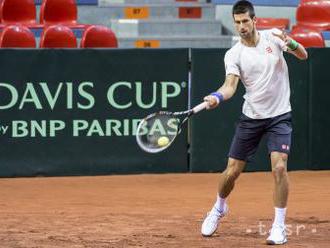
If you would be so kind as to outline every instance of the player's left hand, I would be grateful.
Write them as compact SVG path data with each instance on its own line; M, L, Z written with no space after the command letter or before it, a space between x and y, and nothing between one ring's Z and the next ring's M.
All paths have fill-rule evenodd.
M285 42L286 45L289 45L291 42L292 38L290 38L287 34L283 28L281 33L276 33L272 32L272 36L273 34L274 36L279 38L280 39Z

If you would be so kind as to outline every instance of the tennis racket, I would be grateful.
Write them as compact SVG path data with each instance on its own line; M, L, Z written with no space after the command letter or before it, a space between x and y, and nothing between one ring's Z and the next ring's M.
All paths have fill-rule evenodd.
M185 111L179 112L174 112L162 111L151 114L144 118L139 124L136 131L136 140L141 149L147 152L152 153L157 153L162 151L169 147L173 142L177 136L181 131L183 124L193 115L205 109L208 103L204 102L191 109Z

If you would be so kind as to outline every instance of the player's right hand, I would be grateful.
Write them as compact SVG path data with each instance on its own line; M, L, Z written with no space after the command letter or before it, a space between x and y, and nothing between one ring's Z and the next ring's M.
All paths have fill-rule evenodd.
M215 108L219 105L219 101L216 96L210 95L204 97L204 101L208 103L206 109L211 109Z

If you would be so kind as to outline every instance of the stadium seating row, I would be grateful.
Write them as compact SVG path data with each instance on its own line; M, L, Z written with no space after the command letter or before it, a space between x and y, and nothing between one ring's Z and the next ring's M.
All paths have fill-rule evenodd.
M77 48L77 40L73 32L70 27L59 24L55 25L51 25L44 29L41 36L39 47L42 48ZM28 27L21 25L17 24L15 25L10 25L5 27L1 33L0 38L0 48L36 48L36 42L35 37L32 31ZM116 37L112 31L108 28L103 26L95 25L90 25L84 32L80 44L80 48L114 48L118 47L118 43Z
M98 5L99 0L76 0L76 4L79 5ZM41 5L43 1L44 0L35 0L35 4L37 5Z
M323 31L330 31L330 0L301 0L297 8L296 13L296 24L292 28L291 36L300 42L306 47L324 47L325 43L324 38L321 33Z
M324 35L326 30L330 30L330 0L294 0L290 1L286 0L281 1L273 0L252 0L256 7L257 17L257 27L259 30L273 28L285 29L287 32L291 32L291 35L297 38L301 43L307 47L324 47L326 43L324 38L329 36ZM232 26L231 20L228 18L231 14L232 5L236 0L214 0L211 2L219 4L217 7L217 16L229 31L235 34L235 31ZM224 12L227 17L222 17ZM263 18L268 16L273 18ZM293 25L289 25L291 21Z
M70 29L83 31L88 29L90 25L86 24L81 24L77 22L78 12L76 0L43 0L40 7L39 23L37 22L35 0L0 0L0 29L4 29L6 26L19 23L35 31L42 32L41 37L42 41L48 27L57 24L64 25ZM302 0L297 8L297 24L293 27L291 35L307 47L315 46L320 47L325 47L324 40L320 32L326 30L330 30L330 0ZM289 19L283 18L258 18L257 25L258 29L263 29L276 27L276 28L289 30L290 26ZM185 8L194 10L187 16L185 11L180 18L201 18L200 8ZM78 47L72 43L70 47ZM43 46L40 41L40 47L45 47ZM58 44L57 46L64 46Z
M330 0L301 0L301 1L297 8L296 15L296 19L297 23L292 27L291 36L295 39L301 43L306 47L325 47L325 43L324 38L321 33L321 31L330 30ZM289 19L283 18L257 18L257 28L260 29L276 28L283 29L289 29Z
M296 6L299 4L299 0L252 0L252 2L254 5L265 6ZM211 1L215 4L225 4L232 5L238 0L213 0Z
M30 28L41 28L45 26L62 23L61 24L74 28L85 28L85 25L77 23L77 6L75 0L44 0L41 5L40 12L39 23L37 22L36 13L36 8L34 0L1 0L0 9L1 24L0 22L1 26L20 23Z

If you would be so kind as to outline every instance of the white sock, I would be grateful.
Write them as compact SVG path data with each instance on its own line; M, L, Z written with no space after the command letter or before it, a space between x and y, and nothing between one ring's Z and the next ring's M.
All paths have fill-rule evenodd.
M286 209L287 208L279 208L275 207L275 216L274 220L273 225L281 226L285 226Z
M222 198L218 195L217 194L217 199L215 205L214 205L217 209L218 211L222 212L224 210L224 206L226 201L226 198Z

